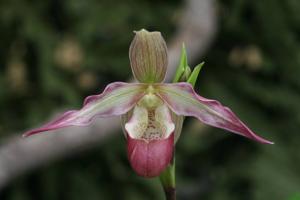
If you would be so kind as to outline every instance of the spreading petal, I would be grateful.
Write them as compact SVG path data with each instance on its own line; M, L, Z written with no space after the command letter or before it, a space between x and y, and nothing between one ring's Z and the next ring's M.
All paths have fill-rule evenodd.
M79 110L75 110L69 111L63 114L49 123L46 124L38 128L29 131L24 134L24 136L28 136L34 134L45 131L54 130L60 128L71 126L83 126L87 125L96 117L108 117L112 116L121 115L129 111L144 94L144 90L145 86L142 84L131 84L120 82L116 82L108 85L105 89L102 94L87 97L84 102L83 108Z
M272 142L262 138L250 130L229 108L222 105L217 101L213 100L207 99L196 94L191 85L187 83L179 83L175 84L160 84L156 86L158 89L158 94L168 105L172 111L178 115L191 116L195 117L204 123L209 125L227 130L246 137L257 141L263 143L272 144Z

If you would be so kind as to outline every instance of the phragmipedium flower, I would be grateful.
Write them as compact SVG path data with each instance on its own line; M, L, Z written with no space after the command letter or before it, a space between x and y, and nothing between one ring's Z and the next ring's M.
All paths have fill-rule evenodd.
M195 92L191 84L185 82L175 83L162 83L165 76L167 65L167 48L164 39L159 32L150 32L143 30L137 31L134 39L131 44L129 52L131 67L134 76L140 83L132 83L116 82L109 84L101 94L87 97L84 102L83 107L79 110L68 111L52 121L38 128L26 132L24 136L28 136L42 132L72 126L83 126L88 125L95 117L100 117L122 116L122 123L127 142L128 159L131 165L138 175L146 177L151 177L158 176L167 166L170 162L173 156L175 142L178 138L181 131L183 116L192 116L204 123L214 127L221 128L257 141L257 142L270 144L273 143L257 135L253 132L228 108L222 105L217 101L204 98Z

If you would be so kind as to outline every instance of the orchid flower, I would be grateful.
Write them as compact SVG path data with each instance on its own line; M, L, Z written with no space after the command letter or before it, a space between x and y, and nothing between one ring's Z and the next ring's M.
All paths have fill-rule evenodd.
M191 116L196 118L203 123L208 125L226 130L262 143L270 144L273 143L257 135L252 131L228 108L222 105L217 101L204 98L196 93L191 84L186 82L174 83L163 83L166 72L168 59L166 43L159 32L149 32L143 29L137 32L130 46L129 53L131 68L134 76L139 83L134 83L116 82L109 84L101 94L90 96L85 99L83 106L80 110L72 110L67 112L50 122L38 128L26 132L23 136L29 136L38 133L73 126L85 126L91 123L93 119L101 117L121 116L123 128L127 142L128 159L132 167L138 175L146 177L154 177L159 175L168 165L173 157L174 147L181 131L182 122L183 116Z

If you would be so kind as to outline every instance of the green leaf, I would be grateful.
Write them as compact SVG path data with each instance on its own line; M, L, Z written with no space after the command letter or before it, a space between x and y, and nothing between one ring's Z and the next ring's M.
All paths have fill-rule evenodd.
M194 87L198 77L199 73L200 72L202 68L205 63L203 62L199 64L198 64L194 69L187 81L189 83Z
M175 78L174 76L173 83L179 82L180 79L182 75L185 71L188 66L188 64L186 50L184 43L182 45L181 56L179 65L176 71Z

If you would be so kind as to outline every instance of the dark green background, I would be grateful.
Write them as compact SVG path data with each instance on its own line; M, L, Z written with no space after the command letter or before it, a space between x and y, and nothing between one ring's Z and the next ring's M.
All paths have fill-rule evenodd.
M254 130L269 139L274 141L276 145L262 145L218 129L211 128L199 131L194 120L187 120L176 151L177 165L178 199L233 200L300 200L300 50L300 0L263 0L259 1L243 0L217 1L219 19L217 36L206 54L197 60L206 62L196 86L198 92L203 96L220 100L224 104L230 107ZM128 57L128 48L133 36L132 31L143 28L161 31L167 40L174 34L184 4L180 1L136 0L123 1L69 0L64 1L54 0L12 0L0 2L0 137L4 138L11 134L20 133L43 122L53 113L64 108L78 108L85 96L99 92L107 83L119 80L124 81L131 76ZM50 200L63 199L74 200L123 199L127 200L152 199L163 199L163 194L157 179L147 180L136 176L130 168L126 157L125 140L120 132L95 149L75 155L45 166L14 180L0 195L0 200Z

